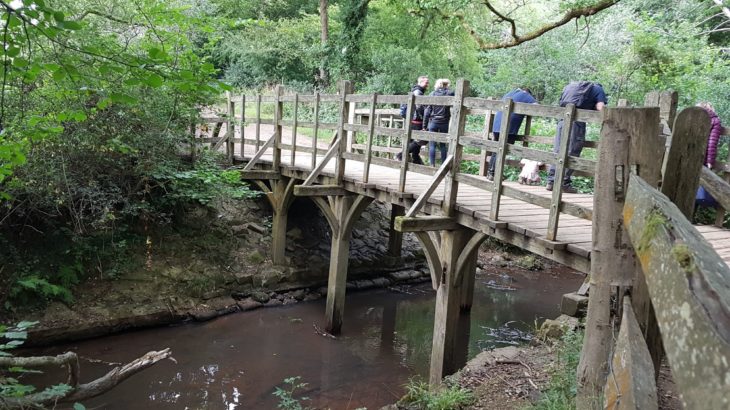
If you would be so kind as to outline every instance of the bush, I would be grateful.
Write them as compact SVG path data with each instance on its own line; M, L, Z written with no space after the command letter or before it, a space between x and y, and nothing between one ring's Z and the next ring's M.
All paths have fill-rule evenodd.
M437 391L431 391L427 382L415 380L411 380L406 386L407 394L398 402L410 409L439 410L453 410L464 409L474 401L474 397L471 391L456 384L449 386L447 381L447 386Z

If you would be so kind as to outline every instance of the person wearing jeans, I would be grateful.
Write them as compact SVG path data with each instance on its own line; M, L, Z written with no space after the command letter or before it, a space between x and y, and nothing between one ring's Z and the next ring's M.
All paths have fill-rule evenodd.
M423 120L424 130L431 132L448 133L450 118L450 106L430 105L425 108ZM430 140L429 145L429 160L431 166L435 166L436 160L436 149L438 143L442 163L446 160L449 146L445 143L439 143ZM435 89L429 96L454 96L455 92L449 89L450 84L450 80L446 79L438 79L435 85Z

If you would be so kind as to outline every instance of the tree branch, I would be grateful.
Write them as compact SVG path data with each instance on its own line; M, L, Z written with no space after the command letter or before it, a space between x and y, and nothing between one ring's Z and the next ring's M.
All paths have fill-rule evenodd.
M550 31L566 24L572 20L593 15L618 3L621 0L601 0L597 4L569 10L558 20L552 23L547 24L524 35L517 34L516 22L512 19L494 9L488 0L484 0L484 5L496 16L502 21L510 23L511 40L498 42L488 42L470 26L463 14L456 14L449 16L458 19L463 27L467 32L477 43L481 50L488 50L508 48L517 46L523 43L537 38Z
M52 356L21 358L21 357L0 358L0 366L40 367L54 364L59 365L66 364L69 369L69 383L72 388L63 396L50 396L41 392L20 398L6 398L2 408L13 409L36 408L51 405L58 403L70 403L82 401L103 394L131 376L147 368L164 359L172 357L170 348L159 351L151 351L124 366L116 367L103 376L86 384L77 385L79 372L78 359L75 353L68 352L58 356Z

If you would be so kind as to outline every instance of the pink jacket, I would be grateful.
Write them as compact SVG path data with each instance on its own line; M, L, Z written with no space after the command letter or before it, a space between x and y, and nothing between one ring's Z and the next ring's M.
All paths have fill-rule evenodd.
M716 113L712 110L706 109L707 113L710 115L711 123L711 128L708 139L708 143L706 151L705 160L703 165L710 164L714 166L716 158L717 152L717 148L719 141L723 128L721 124L720 120Z

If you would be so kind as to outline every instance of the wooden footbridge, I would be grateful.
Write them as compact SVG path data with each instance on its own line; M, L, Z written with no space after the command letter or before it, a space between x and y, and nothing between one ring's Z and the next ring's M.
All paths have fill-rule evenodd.
M618 397L623 406L636 397L656 403L655 368L665 350L686 403L714 403L708 408L727 408L730 367L730 231L714 226L692 227L687 220L693 211L694 194L700 180L723 206L730 210L730 187L702 165L709 124L706 112L692 107L676 116L676 93L648 95L646 108L611 107L602 112L470 97L469 82L460 80L454 97L354 94L351 82L341 82L338 94L286 95L279 86L273 96L229 96L226 114L206 120L222 124L223 136L198 135L193 145L210 142L212 150L225 149L230 160L245 163L240 175L262 187L273 209L272 262L285 263L287 212L295 196L308 197L318 206L331 228L332 240L326 311L327 330L339 334L343 317L350 236L354 222L373 199L392 205L389 253L398 257L403 232L413 232L423 246L437 294L430 381L435 385L462 364L455 362L456 338L459 316L472 305L477 250L484 239L491 236L591 275L589 313L579 378L585 398L606 386L606 399ZM515 157L556 164L556 181L560 182L567 168L595 178L595 194L564 194L558 183L553 190L506 181L502 172ZM417 104L449 105L452 113L448 135L393 127L392 105L407 103L409 116ZM600 142L587 142L589 158L568 156L568 135L561 137L562 145L553 150L551 137L534 136L531 127L558 119L567 122L562 131L567 134L573 122L582 121L600 129ZM448 156L438 168L407 163L406 144L415 139L449 143ZM526 129L515 144L489 139L494 113L501 111L506 120L512 112L526 115ZM612 317L622 322L619 337L646 339L645 343L614 344L609 323ZM496 153L495 181L485 179L487 152ZM609 369L615 387L611 394L606 379ZM386 126L378 119L388 112L391 120ZM501 135L507 135L507 120L501 122ZM403 160L393 160L395 152L403 152ZM614 355L613 366L608 365L610 352ZM698 354L687 360L687 350Z

